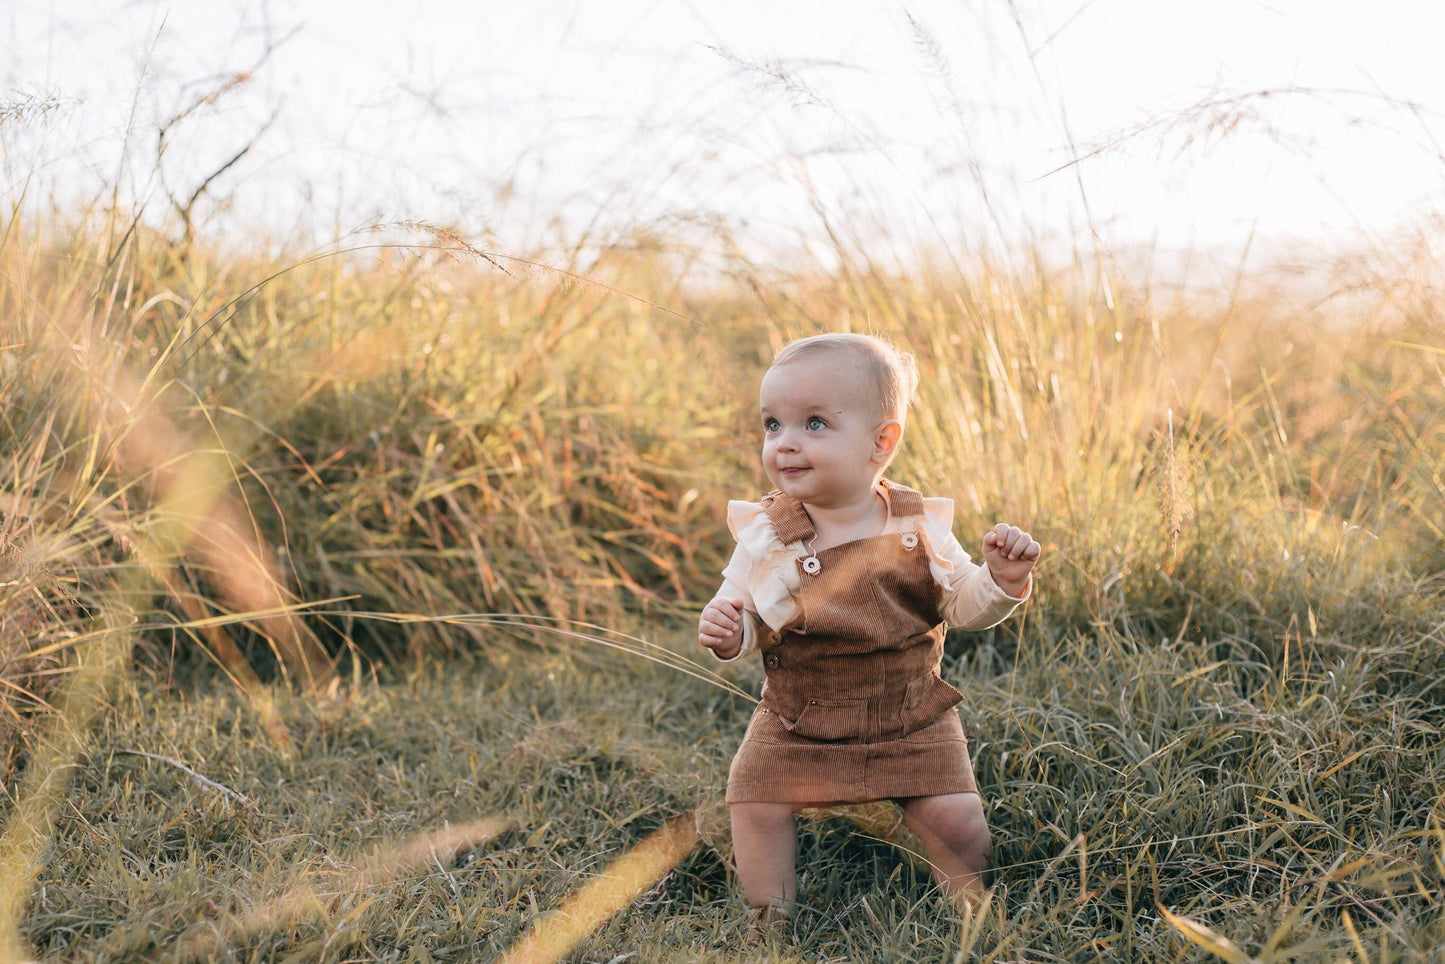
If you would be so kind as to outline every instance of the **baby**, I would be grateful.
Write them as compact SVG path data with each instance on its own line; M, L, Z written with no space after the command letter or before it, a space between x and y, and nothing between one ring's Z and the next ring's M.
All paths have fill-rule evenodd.
M964 900L981 889L990 851L990 838L956 704L964 697L939 674L946 624L973 630L996 625L1028 597L1041 546L1019 528L1000 523L983 536L983 567L974 564L952 534L952 501L929 497L882 478L904 434L906 409L918 381L912 358L877 338L851 334L827 334L794 341L779 352L761 383L762 464L775 490L757 503L730 501L727 520L737 543L721 588L700 615L699 642L723 661L760 649L767 674L763 694L730 768L727 788L737 869L747 900L766 922L787 919L796 901L796 813L799 809L894 798L924 846L944 892Z

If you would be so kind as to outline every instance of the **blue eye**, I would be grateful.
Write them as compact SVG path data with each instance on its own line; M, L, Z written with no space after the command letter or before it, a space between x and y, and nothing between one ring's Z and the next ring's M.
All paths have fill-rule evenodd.
M780 424L778 420L774 418L764 418L763 424L765 431L772 432L776 431L780 428Z
M808 431L819 431L827 426L825 420L817 416L809 417L807 424Z

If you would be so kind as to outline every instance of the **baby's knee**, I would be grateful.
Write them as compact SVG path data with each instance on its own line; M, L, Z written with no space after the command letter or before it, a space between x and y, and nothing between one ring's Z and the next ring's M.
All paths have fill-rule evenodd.
M962 833L957 845L961 854L971 858L970 862L977 866L987 866L991 857L992 843L991 835L985 823L980 821L976 828L971 828Z
M795 859L796 843L796 823L794 810L786 805L762 803L732 804L730 811L732 838L737 859L740 864L755 864L790 863Z
M765 803L739 803L730 805L730 819L735 832L740 829L750 832L766 834L773 833L792 833L795 827L795 809L787 804Z
M949 822L942 827L939 836L942 842L952 851L962 857L973 858L970 862L986 862L991 852L991 834L981 813L976 817L961 814L958 819Z
M971 864L980 866L986 863L991 851L991 837L981 803L977 795L970 794L932 800L907 814L910 826L926 838L931 838Z

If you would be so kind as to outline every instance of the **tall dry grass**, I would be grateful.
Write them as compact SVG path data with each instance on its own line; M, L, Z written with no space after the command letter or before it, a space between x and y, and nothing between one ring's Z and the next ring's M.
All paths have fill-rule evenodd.
M1441 320L1431 287L1392 280L1386 312L1329 326L1286 303L1167 304L1117 278L1108 304L1076 272L928 266L906 275L866 267L771 277L740 261L736 288L689 288L674 252L643 244L602 249L591 263L546 267L544 256L488 254L441 230L407 224L349 239L335 250L282 260L182 246L138 224L106 231L16 211L0 253L4 326L5 590L10 693L22 703L40 697L29 685L63 670L62 641L108 586L181 454L201 448L224 460L240 514L226 524L276 561L258 564L281 595L228 594L217 558L192 552L165 581L165 605L141 617L150 654L225 648L232 634L258 666L314 646L397 661L458 652L482 641L468 629L416 622L406 634L351 618L348 611L430 614L504 612L620 622L685 613L711 584L728 548L719 521L723 501L761 489L749 408L765 360L786 338L828 328L867 328L915 352L924 378L897 474L929 491L955 497L965 546L998 517L1028 524L1051 546L1036 623L1050 635L1121 621L1146 634L1174 633L1188 612L1192 633L1280 638L1289 625L1337 626L1367 593L1388 594L1441 569ZM255 618L220 634L206 619L343 596L350 601L283 633ZM1385 604L1381 619L1409 618Z

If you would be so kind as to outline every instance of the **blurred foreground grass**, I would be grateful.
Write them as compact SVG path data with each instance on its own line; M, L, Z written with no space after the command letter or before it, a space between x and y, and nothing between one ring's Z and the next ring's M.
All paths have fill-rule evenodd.
M867 834L831 819L812 822L803 849L802 956L832 960L1051 959L1411 959L1445 941L1440 909L1445 831L1445 479L1445 329L1430 269L1340 299L1241 298L1193 303L1116 281L1107 299L1075 271L879 267L844 249L844 268L780 275L737 259L709 285L684 283L685 259L651 238L549 268L479 251L439 228L399 224L313 257L286 260L179 245L123 221L63 231L15 212L0 243L0 705L9 843L28 799L46 802L34 873L11 871L25 940L43 954L92 960L159 957L464 959L498 953L626 849L678 816L694 822L699 844L572 959L668 960L717 954L743 937L717 811L727 761L750 705L721 686L600 650L587 639L464 616L517 613L528 626L608 625L693 656L687 626L729 552L723 502L761 492L751 413L757 380L773 350L794 335L849 326L882 332L917 354L924 381L895 477L956 501L965 546L1000 517L1029 527L1047 546L1034 603L1002 629L951 640L949 676L971 695L964 711L995 830L1001 887L986 916L967 929L938 902L906 851L877 839L894 831L887 807L866 812ZM128 680L106 670L95 715L67 716L101 645L135 654ZM73 787L34 779L67 725L85 753ZM415 839L447 823L473 828L422 861ZM178 762L246 797L194 784Z

